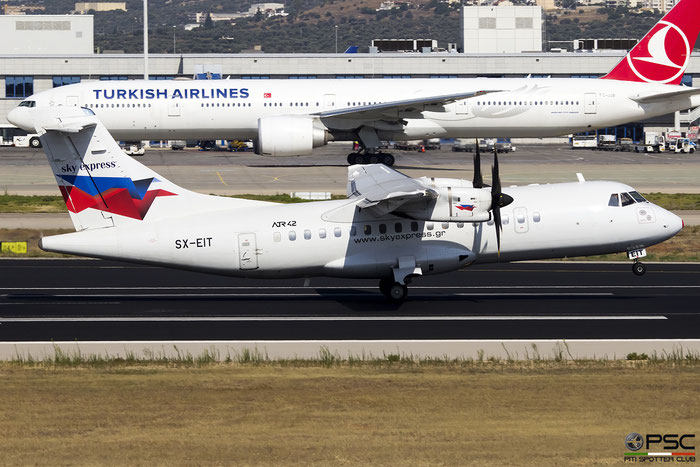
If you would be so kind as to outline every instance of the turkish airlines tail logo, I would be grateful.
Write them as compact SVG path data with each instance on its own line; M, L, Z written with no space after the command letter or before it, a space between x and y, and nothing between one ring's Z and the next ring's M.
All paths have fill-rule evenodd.
M680 84L684 72L689 62L693 45L700 31L700 18L695 7L700 4L700 0L682 0L665 16L659 21L613 70L602 78L628 81L667 84Z

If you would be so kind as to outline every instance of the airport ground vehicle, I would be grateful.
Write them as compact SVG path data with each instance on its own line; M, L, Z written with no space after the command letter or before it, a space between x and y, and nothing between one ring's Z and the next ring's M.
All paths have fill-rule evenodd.
M639 262L647 246L672 238L682 227L681 218L649 202L626 184L600 181L548 184L501 188L497 153L494 158L489 187L482 179L479 151L475 155L473 180L412 178L379 164L348 167L347 199L286 205L198 194L181 188L123 153L91 110L74 107L31 108L30 116L41 131L47 157L77 232L41 238L42 250L172 267L223 275L269 278L325 276L379 279L379 290L391 300L404 300L408 283L420 276L452 271L470 264L624 252L634 261L634 274L644 274L645 266Z
M592 149L597 147L598 143L596 135L574 135L572 138L572 149Z
M41 142L38 134L29 132L23 129L12 126L2 126L0 129L0 146L26 147L37 148L41 148Z
M644 137L644 144L640 147L635 147L635 152L639 152L641 151L649 153L653 153L664 152L666 149L666 141L665 136L657 132L645 132Z
M670 140L668 144L667 150L671 152L677 153L681 153L692 154L697 150L697 145L693 142L686 138L675 138Z
M268 156L294 156L307 154L331 141L360 141L361 149L346 156L349 164L365 161L365 154L388 164L394 160L389 154L377 151L382 140L405 141L433 138L506 137L548 137L593 130L641 120L700 105L700 88L679 86L690 59L692 48L700 30L700 18L696 13L700 0L680 0L609 73L599 79L575 78L477 78L388 80L382 79L340 80L336 79L280 80L122 81L83 82L42 91L27 98L8 114L8 119L23 127L22 111L32 106L77 105L94 110L117 139L128 141L147 139L250 139L256 141L256 153Z

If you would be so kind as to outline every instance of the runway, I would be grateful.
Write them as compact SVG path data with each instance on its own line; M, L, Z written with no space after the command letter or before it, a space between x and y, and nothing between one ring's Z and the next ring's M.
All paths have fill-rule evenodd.
M0 341L103 341L244 340L378 340L591 339L700 339L700 264L649 264L646 276L633 276L630 263L586 263L552 262L505 264L477 266L449 274L419 278L410 286L409 299L400 305L388 303L378 292L375 281L319 278L267 281L230 278L96 260L2 260L3 281L0 285Z

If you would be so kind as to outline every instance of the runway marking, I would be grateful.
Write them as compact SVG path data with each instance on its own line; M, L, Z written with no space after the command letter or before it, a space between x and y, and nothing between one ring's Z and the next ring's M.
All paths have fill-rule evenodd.
M0 287L0 291L42 291L51 290L62 291L71 290L92 291L105 290L103 291L119 290L203 290L306 290L310 289L327 290L372 289L377 289L376 285L355 285L349 284L345 286L221 286L160 286L150 287L146 286L124 287L107 286L103 287ZM593 289L684 289L699 289L700 285L655 285L643 284L641 285L493 285L471 286L410 286L410 290L454 290L458 289L469 290L486 290L531 289L565 289L569 290L574 289L586 290Z
M227 186L228 186L226 182L224 180L219 172L220 171L216 171L216 173L222 184L226 185Z
M666 316L643 315L629 316L546 316L490 316L371 316L367 317L355 316L249 316L235 317L227 316L177 317L164 316L146 317L142 316L134 317L52 317L40 318L36 317L28 318L0 318L0 323L43 323L66 322L201 322L280 322L310 321L321 322L352 321L358 322L369 321L562 321L635 320L668 320Z

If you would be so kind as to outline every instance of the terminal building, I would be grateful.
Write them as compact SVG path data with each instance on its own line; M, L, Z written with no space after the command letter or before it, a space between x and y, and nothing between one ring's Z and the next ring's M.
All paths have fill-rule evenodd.
M479 77L558 77L597 78L609 72L625 54L624 50L611 51L560 53L529 52L515 53L451 53L447 52L415 53L297 54L157 54L149 55L149 79L159 79L216 77L238 79L395 79L430 78L447 80L443 88L449 90L449 79ZM116 80L139 79L144 78L144 57L139 54L93 54L92 16L82 15L53 17L41 16L0 16L0 32L6 45L0 57L0 79L6 84L0 92L0 126L9 126L5 115L23 99L36 92L63 85L90 80ZM660 131L677 128L684 131L700 117L700 108L676 114L671 114L648 121L597 131L640 140L645 128ZM700 86L700 53L692 56L684 78L684 84Z

